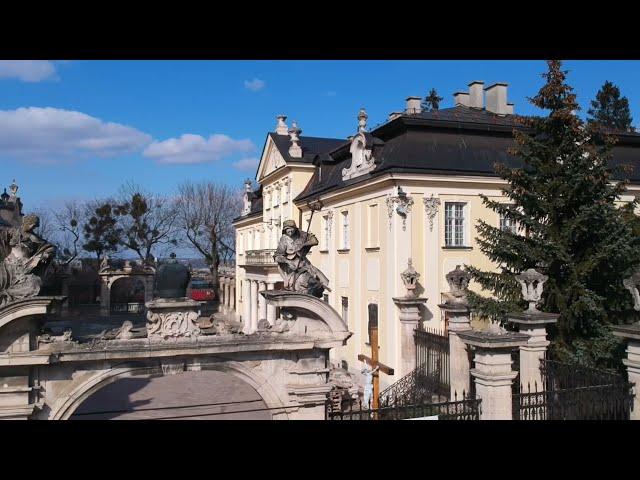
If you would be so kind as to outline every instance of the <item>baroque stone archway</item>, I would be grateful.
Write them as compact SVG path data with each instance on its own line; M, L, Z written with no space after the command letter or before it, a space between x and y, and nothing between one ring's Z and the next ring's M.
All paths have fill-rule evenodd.
M108 317L111 313L111 304L112 288L119 280L127 278L133 281L139 280L142 284L144 288L144 298L142 303L150 302L153 298L153 289L155 274L155 268L138 262L124 261L124 265L112 265L110 261L106 259L101 266L99 273L101 285L100 296L100 314Z
M136 365L138 366L125 365L106 370L99 370L87 376L80 377L68 388L69 392L65 395L59 398L55 406L47 414L46 418L53 420L66 420L90 397L101 389L121 379L135 377L156 377L168 375L178 375L184 372L213 370L228 374L243 381L256 391L271 412L272 419L284 420L288 419L287 406L274 387L267 378L248 366L238 362L230 361L217 362L213 361L190 366L182 371L178 372L152 366Z
M324 419L325 402L331 387L329 383L329 353L331 348L345 345L351 334L337 312L319 299L303 294L273 291L263 293L266 301L282 310L284 315L273 326L265 324L255 333L244 335L223 322L201 327L197 335L174 338L149 338L146 327L133 327L131 322L124 322L121 328L106 330L99 324L94 326L101 331L93 333L74 324L58 321L47 324L60 331L42 332L43 322L47 321L62 298L32 298L0 310L0 382L3 386L3 403L0 407L0 418L27 419L67 419L89 396L119 379L138 376L178 375L186 371L215 370L229 374L245 382L258 393L275 419ZM78 326L78 334L72 331Z

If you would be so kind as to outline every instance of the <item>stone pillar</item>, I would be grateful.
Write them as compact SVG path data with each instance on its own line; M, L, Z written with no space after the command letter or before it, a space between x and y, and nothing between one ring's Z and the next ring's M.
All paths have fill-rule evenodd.
M233 278L231 279L230 288L229 303L230 311L231 311L235 312L235 296L236 298L235 292L236 288L235 283L235 279Z
M525 387L524 391L535 390L540 391L544 390L543 380L540 368L541 360L545 358L547 348L550 343L547 339L546 324L555 323L560 315L540 312L529 313L525 312L517 314L509 314L506 321L517 325L519 333L526 334L529 338L528 342L520 348L520 377L519 382Z
M231 302L231 286L230 279L229 277L225 277L225 305L228 313L229 310L230 312Z
M268 303L267 306L267 321L268 321L270 325L274 325L276 320L276 307L272 304ZM267 290L269 291L274 290L274 283L267 283Z
M513 371L511 353L514 349L526 344L529 336L518 333L511 332L496 334L486 332L464 331L458 333L459 338L466 344L475 346L475 353L474 358L475 368L471 369L471 374L474 378L476 397L482 400L480 408L481 412L480 420L512 420L512 383L518 372Z
M100 306L100 316L110 316L110 291L109 278L105 276L101 278L101 283Z
M416 352L414 334L414 330L418 327L421 317L420 306L426 304L427 298L407 297L393 298L393 301L400 310L399 318L401 325L401 360L399 372L399 377L402 377L416 368Z
M60 274L61 286L61 295L68 298L61 304L61 316L67 316L69 312L69 288L70 274L65 272Z
M263 295L260 293L258 294L259 306L259 316L258 320L262 320L267 318L267 306L266 301ZM267 288L265 282L259 282L259 292L264 292Z
M634 397L630 419L633 420L640 420L640 328L640 323L636 323L631 325L624 325L613 327L613 332L615 336L621 337L627 340L627 359L623 360L624 365L627 367L628 381L635 384L633 388L634 393Z
M243 300L242 298L243 306L242 323L244 324L243 331L246 334L248 334L250 329L251 307L250 281L245 278L243 282Z
M254 280L251 280L251 310L250 329L250 333L257 331L258 317L258 303L259 299L258 298L258 282Z
M467 305L439 304L442 318L448 317L449 354L450 384L450 398L453 399L457 394L457 398L462 398L463 393L468 394L470 390L470 365L467 345L460 339L458 333L471 331L470 320L470 311Z

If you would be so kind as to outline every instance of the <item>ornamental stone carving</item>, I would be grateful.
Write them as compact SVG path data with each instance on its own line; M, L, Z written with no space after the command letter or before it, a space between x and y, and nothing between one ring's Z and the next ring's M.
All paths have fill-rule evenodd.
M396 196L388 196L386 201L389 219L389 229L391 230L394 210L402 219L402 227L403 231L406 230L406 222L408 214L410 213L414 202L413 198L408 196L400 187L398 187Z
M455 269L447 274L445 277L449 287L450 291L444 294L446 304L464 306L468 305L467 292L468 287L471 277L470 273L461 269L460 265L457 265Z
M408 260L408 268L401 273L401 277L407 291L406 297L416 297L415 291L417 284L417 279L421 276L415 269L412 264L412 260L410 257Z
M549 277L542 274L531 268L514 277L520 283L523 297L523 299L529 303L526 313L532 314L541 313L536 307L536 304L540 301L543 291L543 286Z
M342 177L343 181L363 175L371 171L376 167L373 155L373 138L370 134L366 132L366 123L368 116L364 109L360 109L358 116L358 133L352 138L351 143L350 150L352 161L350 167L342 169Z
M184 299L157 299L146 304L147 308L147 335L150 340L161 341L166 341L170 339L187 338L194 339L202 333L197 323L199 316L199 303L190 299Z
M637 268L631 276L623 280L624 287L628 289L632 296L634 304L634 310L640 311L640 294L639 290L640 282L640 268Z
M432 231L433 227L434 218L438 212L441 202L440 198L433 197L432 194L430 198L424 197L423 202L425 207L425 211L427 218L429 221L429 230Z

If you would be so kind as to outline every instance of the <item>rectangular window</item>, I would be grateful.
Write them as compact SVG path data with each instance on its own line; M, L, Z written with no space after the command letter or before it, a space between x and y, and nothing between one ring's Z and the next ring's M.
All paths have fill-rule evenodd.
M499 224L499 228L504 231L508 231L515 234L517 230L515 222L511 219L507 218L502 215L500 215Z
M323 221L323 227L322 225L323 231L321 249L322 250L329 250L330 240L329 231L330 233L329 224L330 220L328 215L325 215L322 217Z
M341 217L342 215L342 240L341 249L345 250L350 248L349 243L349 218L348 211L343 211Z
M465 223L464 212L466 203L460 202L445 202L445 246L465 246Z
M368 211L368 233L367 246L370 248L374 248L379 246L379 228L378 207L377 203L369 206Z
M347 326L349 325L348 320L348 297L341 297L342 313L342 318L344 322Z

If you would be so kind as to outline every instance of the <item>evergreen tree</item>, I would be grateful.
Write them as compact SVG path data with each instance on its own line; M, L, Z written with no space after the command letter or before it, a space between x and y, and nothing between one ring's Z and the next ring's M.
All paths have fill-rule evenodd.
M436 111L439 109L439 105L443 98L438 95L436 89L432 88L429 94L425 98L421 104L423 111Z
M630 112L628 100L626 97L621 97L619 87L608 81L606 81L596 95L596 99L591 101L591 108L587 112L589 116L588 121L598 123L603 126L627 131L632 128L632 118Z
M496 172L509 183L503 191L509 201L505 203L483 196L484 204L518 226L518 231L503 230L483 221L478 222L478 243L482 252L498 265L498 271L485 271L472 267L468 267L475 281L493 296L470 294L471 305L482 315L503 319L505 313L525 309L515 275L528 268L536 268L548 276L541 305L544 311L560 314L558 324L549 330L552 342L551 353L555 358L590 365L611 365L618 344L610 332L608 324L621 322L631 314L631 297L621 282L640 262L640 240L628 218L636 202L619 209L615 204L616 199L625 189L626 182L614 181L608 161L614 140L599 135L595 124L585 125L575 114L579 108L571 87L565 83L566 71L561 70L561 61L549 61L545 84L531 101L538 108L548 111L548 116L523 119L527 128L514 131L516 146L511 153L520 158L523 166L514 168L501 164L496 164Z

